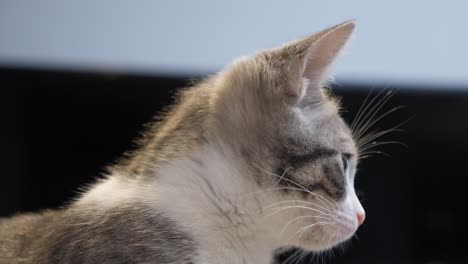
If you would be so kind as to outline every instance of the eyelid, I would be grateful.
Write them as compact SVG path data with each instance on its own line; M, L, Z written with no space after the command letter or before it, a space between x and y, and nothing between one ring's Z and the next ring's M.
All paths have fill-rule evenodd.
M341 155L347 159L350 160L353 155L354 154L348 153L342 153Z

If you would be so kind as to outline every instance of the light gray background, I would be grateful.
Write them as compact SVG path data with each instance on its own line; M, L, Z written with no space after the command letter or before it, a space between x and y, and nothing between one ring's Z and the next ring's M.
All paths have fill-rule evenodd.
M231 1L209 0L184 1L176 0L159 1L155 0L73 0L0 0L0 64L52 67L56 68L142 72L146 74L205 74L214 72L237 56L253 53L257 50L274 46L319 30L351 18L357 19L356 32L345 55L337 66L337 81L383 84L414 84L432 86L448 84L468 87L468 1L395 0L391 1L360 0L292 1L259 1L243 0Z

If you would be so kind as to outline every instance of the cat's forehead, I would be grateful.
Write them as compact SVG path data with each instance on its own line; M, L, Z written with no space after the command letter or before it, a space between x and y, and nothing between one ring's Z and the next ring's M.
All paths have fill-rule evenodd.
M353 139L351 131L339 114L333 110L329 109L323 109L302 113L300 118L301 120L298 126L296 126L297 131L293 134L297 141L308 142L308 145L320 145L320 146L336 150L340 152L344 152L352 154L356 153L355 143Z

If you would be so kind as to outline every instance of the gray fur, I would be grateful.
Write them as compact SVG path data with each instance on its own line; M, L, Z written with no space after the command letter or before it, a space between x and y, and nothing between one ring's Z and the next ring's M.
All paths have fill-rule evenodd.
M163 264L176 263L190 263L196 253L196 241L186 233L171 219L167 217L161 212L156 212L137 204L129 204L104 212L93 211L85 208L75 208L66 210L46 211L39 214L29 214L17 216L0 222L0 257L1 264L27 263L42 264L67 263L73 264L92 263L159 263Z

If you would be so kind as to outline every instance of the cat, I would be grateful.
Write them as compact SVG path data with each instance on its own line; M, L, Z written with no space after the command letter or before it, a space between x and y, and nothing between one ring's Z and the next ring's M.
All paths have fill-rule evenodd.
M222 71L191 87L181 91L177 101L161 120L153 125L142 138L138 149L110 167L108 175L94 184L74 201L63 208L36 213L22 214L0 220L0 263L157 263L161 264L184 263L198 264L219 263L272 263L275 250L296 247L315 252L325 251L351 238L364 220L366 214L354 191L354 180L359 153L350 129L339 115L339 101L324 87L334 63L346 44L355 26L354 21L349 21L277 48L261 51L253 56L237 59Z

